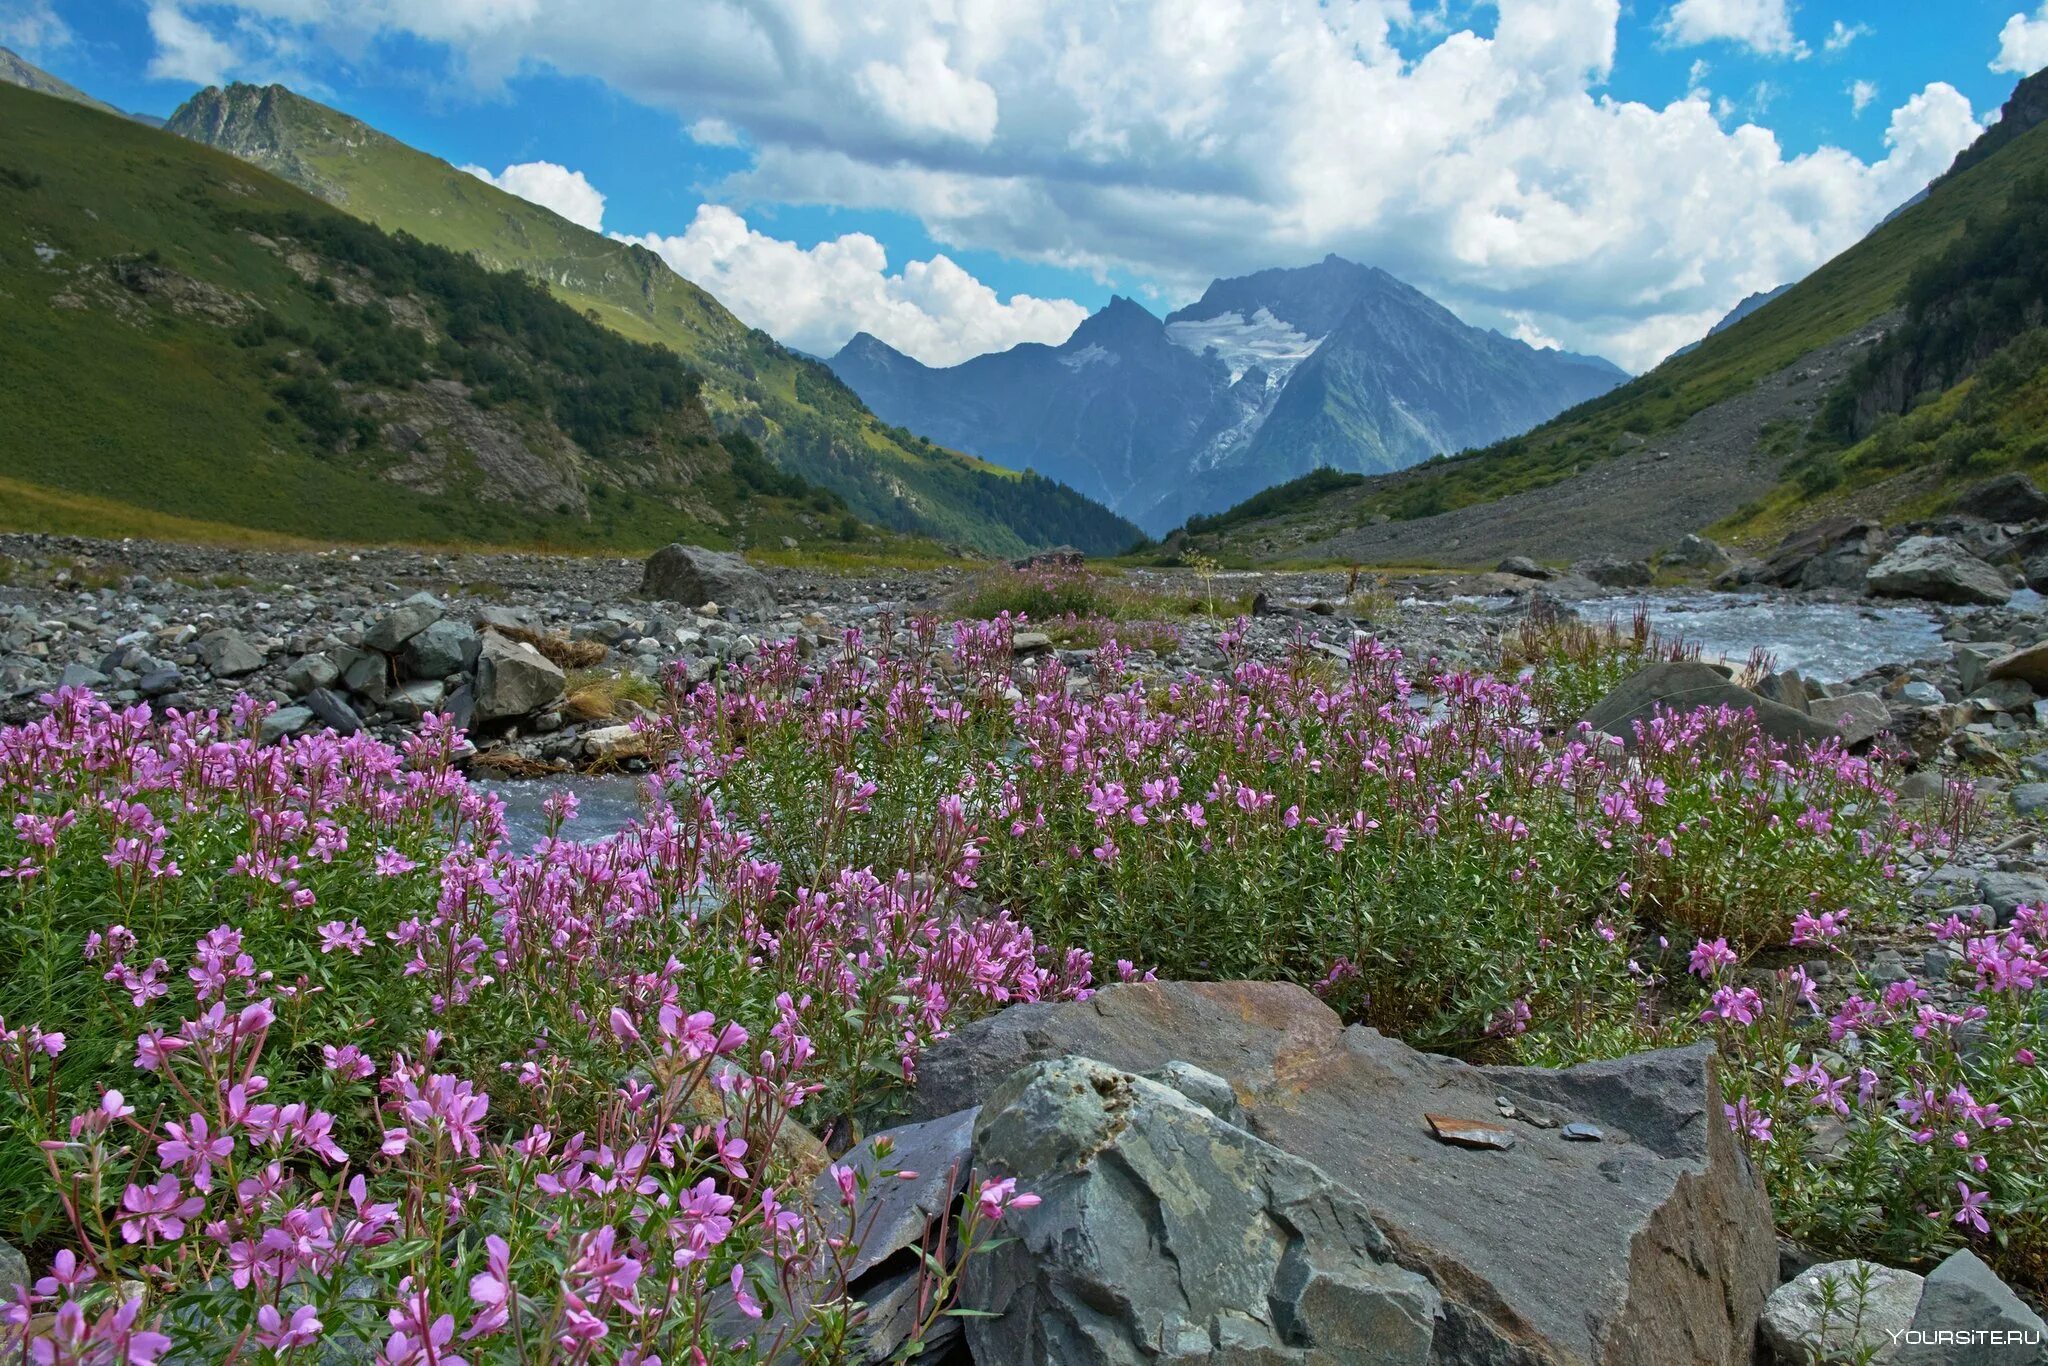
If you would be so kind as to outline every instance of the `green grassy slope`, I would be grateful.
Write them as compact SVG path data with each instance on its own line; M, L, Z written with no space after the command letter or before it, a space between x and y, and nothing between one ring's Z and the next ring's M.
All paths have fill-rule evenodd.
M831 495L789 485L759 495L754 485L782 477L727 450L694 395L694 378L665 351L621 341L513 275L493 276L462 256L390 238L234 158L85 106L0 84L0 480L68 529L113 531L190 524L343 541L391 540L628 548L658 544L682 534L726 543L745 513L760 534L798 531L800 515L840 516ZM646 400L634 413L577 411L613 382L639 388ZM511 497L494 484L511 467L548 487L548 498ZM427 427L427 445L400 451L381 429L396 419ZM419 413L434 381L440 410L467 426L437 427ZM481 459L475 431L487 430L498 460ZM389 304L418 321L420 330L395 324Z
M1346 492L1347 509L1355 518L1383 514L1400 520L1478 504L1569 477L1577 468L1627 449L1625 434L1648 437L1671 427L1898 306L1913 270L1941 253L1971 221L2000 211L2015 183L2048 167L2048 127L2037 127L2000 143L1935 184L1926 198L1895 216L1763 308L1611 393L1579 405L1529 432L1475 452L1445 458L1380 481L1362 501Z
M711 295L679 276L649 250L611 240L497 188L340 113L278 86L204 90L172 115L170 130L244 157L361 218L541 279L557 297L628 336L673 347L703 373L705 403L719 422L747 431L779 465L840 493L862 515L885 525L950 537L1000 554L1065 542L1093 551L1121 550L1139 535L1133 526L1063 486L971 459L881 424L824 365L798 356L736 318Z
M2003 211L1974 219L1946 250L1916 268L1904 291L1905 321L1868 350L1827 397L1782 487L1723 526L1724 533L1755 540L1811 516L1842 509L1890 518L1935 511L1966 486L2003 471L2048 474L2048 301L2048 172L2020 179Z

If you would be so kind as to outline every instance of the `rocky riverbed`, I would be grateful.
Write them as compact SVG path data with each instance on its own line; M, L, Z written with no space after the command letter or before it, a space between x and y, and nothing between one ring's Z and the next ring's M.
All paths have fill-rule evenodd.
M1217 1183L1185 1161L1148 1166L1143 1190L1112 1180L1090 1162L1032 1172L1028 1159L1055 1138L1129 1161L1203 1144L1263 1178L1245 1188L1244 1223L1314 1215L1314 1237L1258 1250L1245 1274L1275 1287L1319 1343L1406 1343L1404 1359L1495 1360L1524 1337L1561 1358L1736 1360L1759 1316L1782 1361L1814 1345L1812 1256L1771 1239L1769 1213L1720 1123L1664 1131L1663 1116L1712 1106L1715 1086L1697 1049L1557 1072L1457 1065L1350 1028L1296 987L1111 987L1100 1004L1006 1013L951 1040L929 1060L904 1145L937 1174L969 1154L995 1154L1048 1196L990 1277L1063 1347L1116 1352L1154 1332L1156 1308L1181 1290L1133 1276L1128 1239ZM515 844L538 836L542 796L570 784L584 802L573 836L594 840L634 818L646 796L632 718L670 668L701 681L786 638L812 654L925 613L943 616L984 570L974 566L862 574L753 569L728 557L673 548L650 561L384 551L248 552L20 536L0 538L0 720L32 717L50 688L71 685L160 707L224 707L243 694L275 705L260 723L275 738L326 726L403 737L428 713L452 713L474 736L473 773L504 797ZM1662 634L1700 645L1698 656L1648 666L1587 715L1619 740L1648 707L1726 700L1753 708L1772 732L1900 749L1910 798L1948 800L1953 778L1973 782L1991 818L1940 866L1916 852L1905 869L1921 919L1977 913L2008 923L2018 905L2048 902L2040 816L2048 797L2048 617L2030 593L1996 603L1872 602L1835 585L1645 592L1629 572L1412 575L1359 581L1342 572L1209 576L1144 570L1126 580L1165 599L1257 599L1242 647L1269 659L1302 645L1337 658L1363 633L1447 668L1495 666L1504 635L1536 612L1626 619L1640 607ZM1886 1302L1897 1327L1934 1335L1988 1314L2025 1332L2039 1321L1975 1260L1954 1260L1924 1280L1903 1272ZM1852 946L1861 974L1881 982L1917 978L1935 1008L1962 1011L1970 990L1958 956L1916 934L1877 931ZM1224 670L1227 614L1191 614L1145 636L1136 664L1162 677ZM1247 1285L1202 1286L1176 1328L1190 1345L1246 1330L1232 1315ZM1394 1121L1456 1095L1456 1122L1492 1127L1476 1145ZM1090 687L1094 650L1025 629L1018 651L1059 655L1078 687ZM1027 1360L1043 1349L976 1322L963 1329L979 1360ZM1441 1173L1478 1202L1372 1177L1390 1164ZM1126 1316L1099 1322L1082 1310L1111 1286L1140 1286ZM1806 964L1830 1008L1853 986L1839 962ZM1321 1300L1293 1282L1304 1256L1343 1294ZM1374 1104L1388 1112L1370 1130L1401 1150L1360 1147L1358 1116ZM878 1300L904 1245L872 1248ZM1175 1231L1191 1248L1219 1233L1211 1219ZM888 1226L913 1243L924 1225L909 1212ZM1720 1230L1708 1239L1664 1241L1694 1226ZM1580 1238L1587 1217L1609 1238Z

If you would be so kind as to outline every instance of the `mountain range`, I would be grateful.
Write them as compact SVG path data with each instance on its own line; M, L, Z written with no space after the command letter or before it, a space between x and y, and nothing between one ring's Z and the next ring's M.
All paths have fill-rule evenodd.
M1604 360L1536 347L1462 322L1445 307L1386 272L1332 255L1315 264L1213 281L1199 300L1160 319L1132 299L1117 296L1057 346L1029 343L943 368L928 367L866 333L855 336L830 362L832 369L884 419L1015 469L1033 468L1106 503L1154 534L1318 467L1368 473L1394 470L1524 430L1627 379L1626 373Z
M2038 249L2048 212L2048 70L2021 79L1996 120L1927 187L1849 247L1797 282L1745 300L1704 338L1621 387L1524 433L1451 459L1372 478L1295 480L1191 528L1189 549L1228 561L1269 559L1482 565L1512 553L1560 562L1591 553L1652 556L1690 530L1757 545L1828 516L1911 518L1940 513L1963 488L2009 470L2048 479L2048 440L2040 435L2048 394L2048 276Z

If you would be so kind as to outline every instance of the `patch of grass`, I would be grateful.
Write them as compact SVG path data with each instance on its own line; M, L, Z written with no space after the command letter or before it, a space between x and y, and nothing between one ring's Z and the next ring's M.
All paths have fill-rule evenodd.
M989 571L972 582L953 604L954 610L964 618L992 619L1005 614L1026 617L1037 623L1072 617L1114 620L1160 614L1166 601L1137 589L1108 574L1078 565L1040 565L1029 568L1002 567Z
M588 669L602 661L609 653L608 648L597 641L572 639L563 635L542 632L509 625L494 625L491 630L512 640L530 645L551 662L565 670Z
M111 539L140 538L232 547L289 550L313 550L332 544L210 520L179 516L84 493L39 486L0 475L0 531L101 537Z
M581 722L621 720L643 711L652 712L662 700L661 689L650 679L636 672L579 669L570 671L565 686L565 710L575 720Z
M1545 611L1532 611L1501 641L1501 670L1508 675L1526 673L1526 687L1547 729L1564 730L1627 678L1653 662L1699 658L1699 646L1658 634L1651 625L1646 608L1638 606L1626 627L1615 620L1597 621Z

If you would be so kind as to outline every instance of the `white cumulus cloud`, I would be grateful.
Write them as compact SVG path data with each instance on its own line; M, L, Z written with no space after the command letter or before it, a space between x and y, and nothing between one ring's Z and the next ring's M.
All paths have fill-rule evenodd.
M1667 40L1681 47L1717 41L1733 42L1767 55L1805 57L1808 49L1794 35L1791 7L1787 0L1677 0L1659 24ZM1837 32L1845 27L1838 22Z
M606 197L589 182L583 173L552 162L537 161L507 165L498 175L476 165L464 165L462 170L501 189L554 212L568 220L595 231L601 231Z
M186 13L174 0L153 0L148 12L148 26L156 46L147 73L157 79L185 80L206 86L225 82L242 58L231 43L216 35L210 28Z
M0 0L0 45L33 54L54 51L68 46L73 36L69 28L55 11L50 0Z
M1848 91L1851 99L1853 116L1860 117L1875 99L1878 93L1878 87L1873 81L1858 79L1849 84Z
M684 233L618 237L656 251L677 272L714 294L742 319L793 346L818 355L831 355L862 330L931 365L946 365L1028 341L1055 343L1066 339L1087 313L1077 302L1013 294L1007 301L944 254L908 263L891 275L882 243L865 233L850 233L807 248L757 232L732 208L701 205Z
M2048 2L2044 4L2030 19L2024 12L2011 14L1999 33L1999 52L1990 64L1991 70L2012 73L2025 77L2048 65Z
M844 6L800 0L221 0L191 13L330 45L398 32L448 49L451 72L494 93L504 75L537 66L598 80L701 131L713 120L749 150L749 166L702 196L750 213L752 204L830 205L912 214L943 247L1066 266L1188 298L1210 278L1339 253L1387 268L1487 326L1520 327L1642 366L1694 336L1744 295L1801 276L1850 244L1943 169L1978 126L1962 94L1936 82L1893 109L1883 155L1865 159L1833 146L1791 155L1768 126L1697 91L1658 106L1611 94L1621 0L1497 0L1490 34L1454 27L1441 6L1379 0L879 0ZM1719 42L1786 58L1804 53L1787 0L1682 0L1645 9L1671 44ZM810 337L823 348L851 317ZM770 317L768 298L739 310Z

